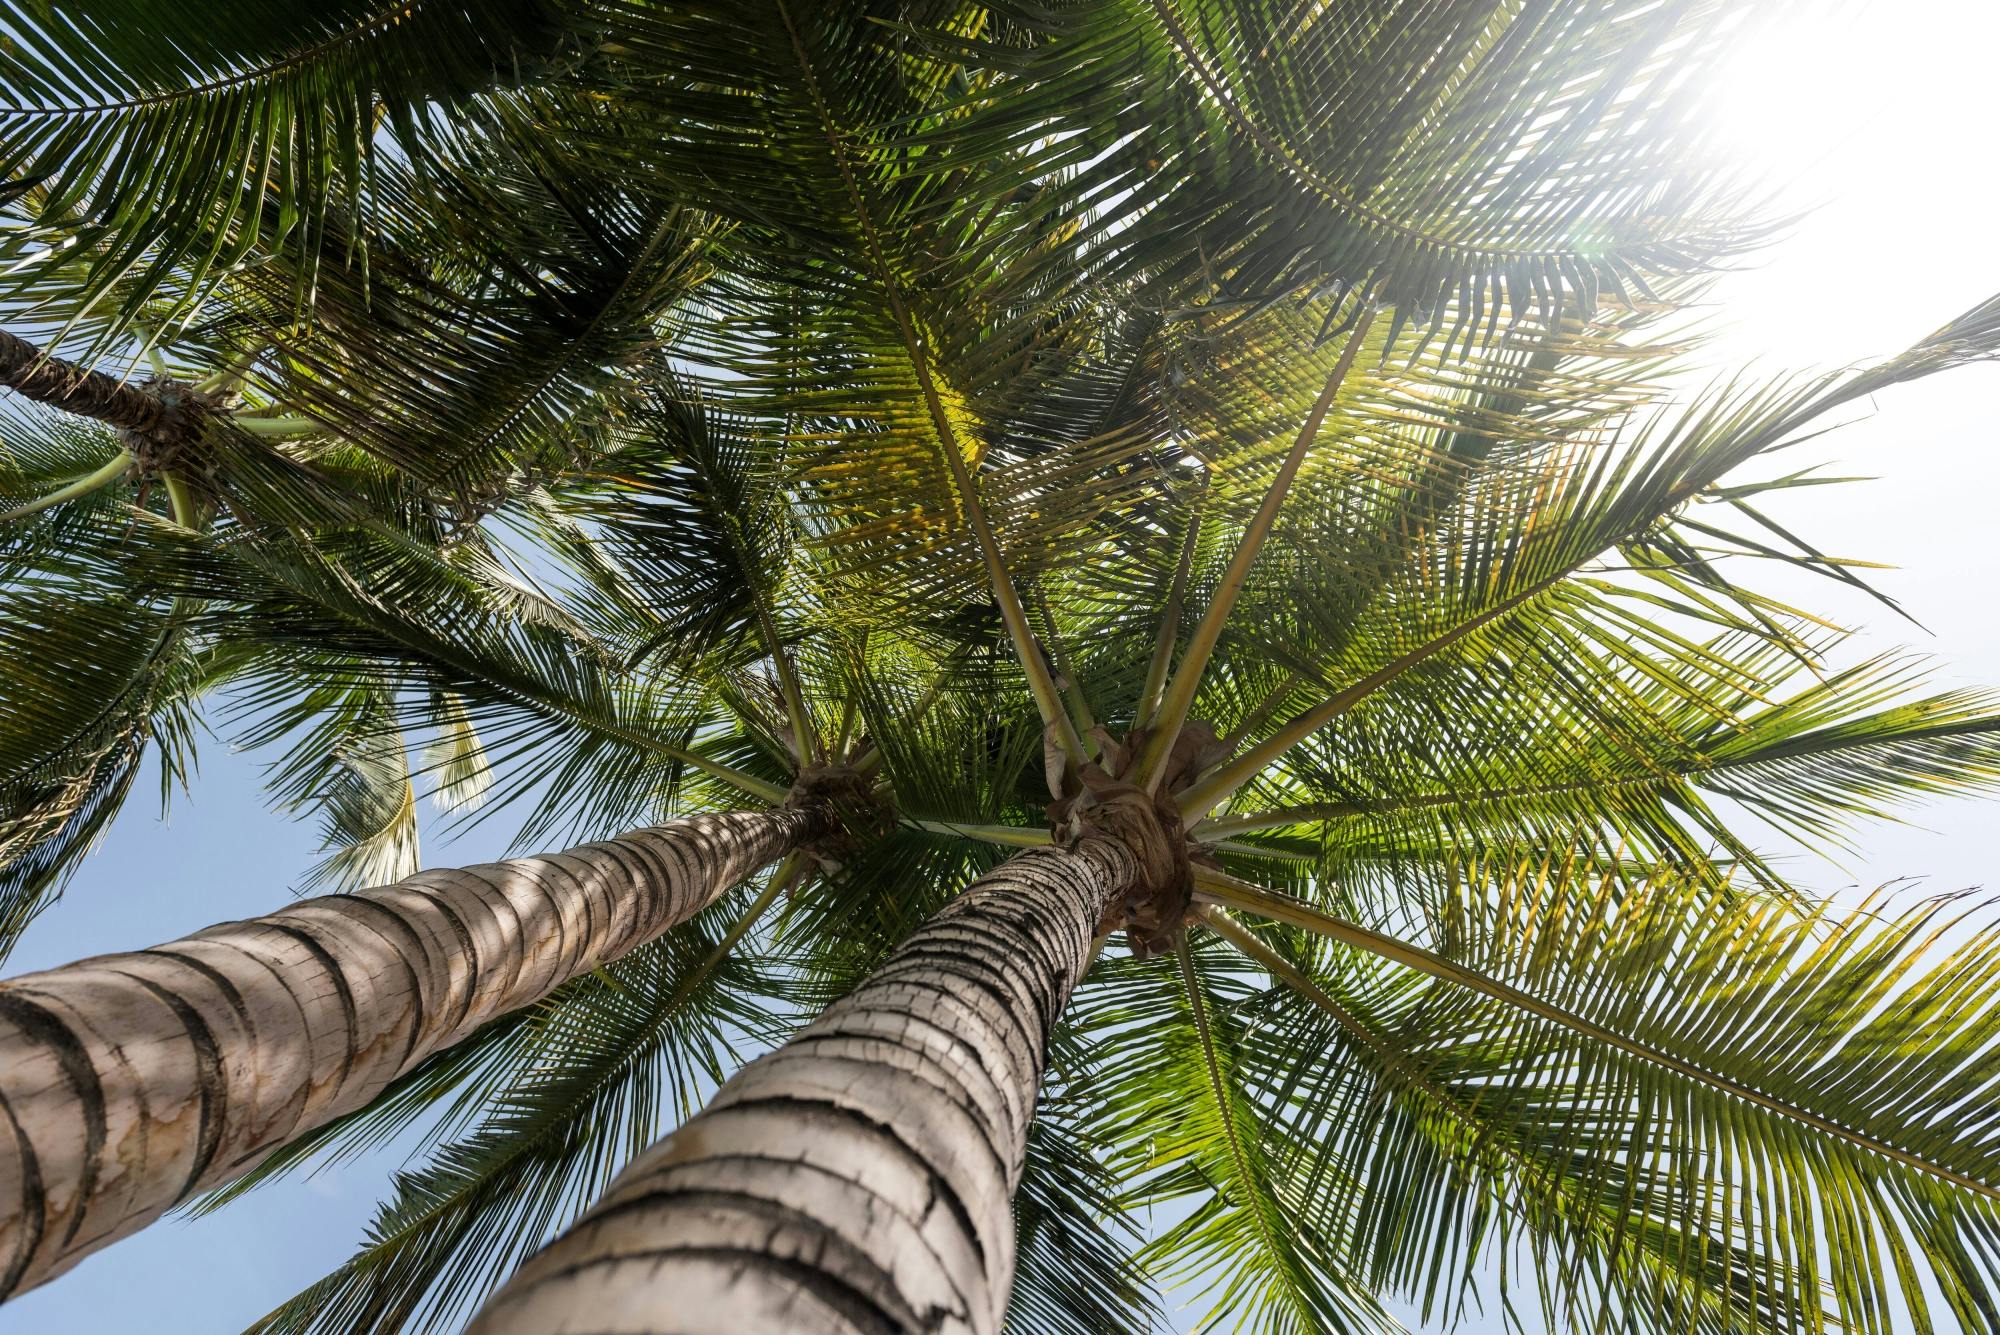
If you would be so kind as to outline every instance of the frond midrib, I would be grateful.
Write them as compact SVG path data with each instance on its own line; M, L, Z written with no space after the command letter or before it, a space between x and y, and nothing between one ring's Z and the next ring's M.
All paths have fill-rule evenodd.
M62 106L38 107L0 104L0 116L74 118L144 110L177 103L197 100L277 78L346 45L363 40L414 15L428 0L393 0L342 31L266 65L220 77L198 85L137 98Z

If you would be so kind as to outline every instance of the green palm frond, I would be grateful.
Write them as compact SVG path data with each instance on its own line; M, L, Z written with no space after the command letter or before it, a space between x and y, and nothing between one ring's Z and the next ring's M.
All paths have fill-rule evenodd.
M132 437L10 401L0 421L0 948L74 868L152 758L181 782L202 721L266 755L274 803L325 824L319 883L348 888L411 868L425 784L448 822L503 821L518 847L785 798L803 769L844 765L884 803L801 865L433 1060L211 1199L420 1130L425 1148L350 1261L264 1319L274 1333L448 1326L748 1051L851 989L969 878L1050 835L1050 806L1082 761L1209 724L1235 754L1181 790L1203 902L1176 961L1100 957L1055 1031L1019 1200L1014 1330L1100 1332L1157 1325L1152 1286L1196 1297L1204 1329L1388 1331L1387 1293L1448 1324L1472 1312L1617 1334L2000 1329L1991 1054L1999 947L1982 909L1817 906L1783 874L1785 844L1836 850L1857 822L2000 782L2000 698L1928 686L1917 660L1871 658L1764 577L1804 571L1861 592L1868 574L1781 511L1816 476L1784 458L1872 394L2000 351L2000 298L1879 364L1681 395L1687 308L1768 222L1705 142L1703 84L1765 12L1725 0L1395 0L1380 5L1178 0L984 7L950 1L360 0L230 0L194 24L147 0L118 25L72 1L1 0L0 306L25 339L154 394L143 367L209 396L201 435L164 462Z
M1538 1300L1546 1327L1606 1331L1635 1328L1729 1332L1792 1326L1802 1298L1790 1277L1718 1239L1673 1220L1633 1221L1630 1210L1590 1177L1598 1166L1569 1155L1485 1094L1479 1081L1454 1082L1452 1069L1407 1046L1395 1018L1412 1004L1413 978L1371 977L1334 966L1315 977L1311 944L1288 951L1220 915L1210 915L1208 924L1268 969L1280 984L1254 1008L1269 1041L1257 1057L1287 1071L1302 1051L1318 1054L1320 1068L1293 1098L1314 1101L1290 1127L1300 1136L1319 1135L1312 1152L1332 1156L1367 1187L1355 1190L1374 1283L1412 1295L1426 1316L1449 1323L1460 1315L1481 1267L1527 1265L1540 1279Z
M440 809L450 812L474 811L486 801L494 782L494 774L463 701L448 692L440 692L434 703L433 722L435 731L422 756L423 771L433 782L433 800Z
M670 796L684 765L701 769L753 796L774 801L784 788L708 757L687 743L705 718L686 681L622 674L593 641L540 615L520 615L519 589L505 589L497 601L477 571L382 532L325 533L317 545L178 537L152 553L151 576L187 596L204 596L229 607L217 630L251 642L263 654L245 708L281 707L295 699L299 675L312 664L334 681L378 681L386 688L422 689L409 703L421 711L433 690L451 690L464 702L465 716L484 736L491 766L531 787L597 767L590 809L567 808L549 819L602 830L637 823ZM547 832L538 815L527 838ZM576 792L565 780L558 803Z
M8 209L26 224L8 231L7 252L26 263L10 274L6 292L48 298L56 285L79 312L118 285L122 316L133 316L156 293L178 304L260 253L288 246L304 257L305 298L331 215L352 210L376 162L378 127L385 114L405 134L415 131L434 106L456 103L497 83L545 73L580 50L571 7L540 0L489 0L449 4L344 0L310 7L279 0L234 0L205 9L198 24L170 3L127 5L114 17L85 5L10 2L0 16L10 38L0 60L7 105L0 108L0 179L8 188Z
M1716 1267L1747 1276L1724 1289L1738 1329L1765 1303L1779 1306L1761 1319L1780 1328L1934 1329L1935 1307L1902 1250L1916 1247L1951 1316L1975 1330L1993 1300L1992 1233L2000 1200L1993 1092L1978 1063L1994 1038L1992 925L1975 905L1937 899L1898 910L1879 895L1852 910L1801 911L1769 896L1720 900L1692 877L1599 875L1579 865L1526 860L1467 867L1449 906L1430 928L1434 952L1379 936L1352 936L1382 958L1347 956L1316 984L1341 1005L1396 1018L1383 1033L1436 1083L1476 1090L1482 1112L1511 1122L1625 1228L1660 1227L1681 1238L1676 1303L1710 1289ZM1293 1079L1309 1082L1311 1062L1290 1055ZM1396 981L1406 968L1431 977L1414 989ZM1356 1202L1328 1199L1329 1217L1344 1217ZM1831 1235L1844 1241L1827 1257L1816 1240ZM1632 1258L1614 1255L1606 1283ZM1306 1093L1302 1108L1331 1106Z
M1105 1134L1103 1099L1109 1085L1105 1036L1065 1018L1051 1035L1049 1065L1030 1132L1015 1210L1018 1256L1013 1295L1007 1314L1007 1330L1055 1335L1120 1335L1158 1330L1165 1322L1158 1295L1138 1256L1144 1233L1121 1207L1115 1140Z
M1116 996L1080 997L1093 1026L1106 1025L1116 1036L1106 1041L1101 1116L1107 1138L1120 1145L1128 1208L1141 1205L1182 1217L1159 1228L1140 1253L1140 1261L1157 1281L1177 1289L1191 1287L1208 1303L1198 1328L1248 1328L1272 1331L1390 1331L1395 1324L1348 1272L1337 1235L1298 1228L1297 1205L1303 1188L1283 1147L1270 1138L1264 1091L1245 1083L1238 1063L1244 1035L1234 1016L1242 994L1241 979L1188 961L1181 976L1171 969L1126 974Z
M1736 23L1726 6L1685 2L1636 13L1628 6L1573 2L1525 12L1503 4L1399 5L1313 15L1282 4L1214 5L1182 0L1138 0L1046 15L1036 42L960 41L982 64L1020 78L995 80L982 137L1026 139L1045 130L1057 89L1067 98L1058 113L1080 138L1047 152L1096 198L1141 216L1112 236L1128 264L1147 264L1178 286L1241 302L1317 284L1379 282L1403 318L1462 302L1449 337L1472 337L1492 309L1594 308L1600 292L1620 299L1644 296L1653 275L1696 269L1756 238L1742 220L1740 187L1718 177L1702 153L1687 87L1724 54Z
M1764 625L1767 601L1721 571L1689 540L1681 510L1753 460L1795 444L1819 419L1870 392L1970 359L1994 356L1992 305L1988 302L1943 327L1900 356L1861 371L1784 382L1756 391L1728 385L1654 427L1628 449L1574 447L1531 468L1487 475L1437 527L1394 586L1342 637L1341 685L1283 722L1274 732L1182 794L1183 811L1199 816L1281 754L1407 675L1452 655L1488 656L1512 639L1515 655L1528 650L1550 621L1592 634L1589 621L1622 593L1577 586L1574 578L1616 551L1630 559L1641 576L1658 571L1677 584L1705 585L1736 606L1726 615ZM1717 498L1737 502L1754 489L1735 481ZM1795 559L1815 569L1825 564L1808 552ZM1765 485L1774 491L1796 481L1781 478Z
M392 883L415 873L421 865L416 789L404 736L393 724L387 702L374 692L345 692L346 699L330 703L314 733L294 747L285 786L293 790L295 806L310 802L320 811L322 860L303 877L300 890L345 892Z
M1037 1335L1137 1335L1157 1329L1157 1303L1137 1266L1135 1229L1118 1211L1114 1184L1089 1127L1054 1110L1046 1094L1029 1133L1027 1156L1015 1205L1018 1256L1007 1329Z
M9 685L0 702L0 955L4 955L37 911L56 895L123 805L149 752L159 768L162 800L191 773L200 698L236 668L232 657L206 646L190 632L191 610L147 595L116 549L120 506L99 496L82 508L36 516L19 538L0 550L0 675Z
M1369 868L1407 867L1416 878L1453 850L1520 844L1555 846L1573 829L1637 858L1697 861L1719 848L1771 885L1775 876L1738 829L1745 809L1794 839L1824 849L1838 847L1858 820L1889 816L1902 804L1940 793L1981 792L1992 787L2000 725L1992 699L1978 691L1915 695L1921 664L1885 657L1814 676L1784 649L1727 638L1709 643L1701 655L1664 655L1640 677L1615 659L1584 675L1548 672L1549 649L1560 642L1545 624L1536 633L1537 654L1501 652L1476 669L1407 680L1319 736L1256 790L1271 808L1242 804L1196 828L1195 838L1309 853L1322 874L1353 884ZM1450 733L1431 732L1427 720L1451 717Z
M426 206L374 239L365 268L357 259L320 266L313 309L298 313L283 265L260 266L228 281L229 317L194 333L248 358L249 383L283 411L311 418L322 431L430 484L460 524L473 521L522 488L500 489L513 474L545 481L608 448L604 437L621 410L644 400L628 393L631 367L653 360L670 338L673 310L706 275L701 222L685 210L632 195L585 167L562 142L523 137L513 118L501 115L489 133L473 137L421 180L407 166L380 169Z
M800 678L799 643L811 637L813 601L806 574L795 569L796 523L778 486L784 464L768 457L754 422L734 420L712 410L665 372L653 397L632 415L636 430L594 471L567 484L562 523L549 528L554 542L602 598L604 620L639 638L629 657L634 666L656 659L677 662L703 655L720 669L761 661L770 663L784 717L771 731L782 739L782 751L801 764L823 760L820 726L808 709ZM793 616L781 624L781 603Z

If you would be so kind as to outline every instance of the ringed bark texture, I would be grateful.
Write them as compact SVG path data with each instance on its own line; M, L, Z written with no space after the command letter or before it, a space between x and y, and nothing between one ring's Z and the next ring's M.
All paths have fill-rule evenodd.
M5 330L0 330L0 382L26 397L77 414L97 419L127 431L142 434L156 428L166 410L160 398L98 371L85 370L61 359L43 356L41 350Z
M0 1297L43 1283L100 1247L138 1229L190 1194L225 1183L286 1141L366 1103L399 1075L495 1017L538 1000L565 981L629 951L697 912L720 893L816 834L822 818L802 809L688 818L557 853L459 869L424 872L390 886L307 899L263 918L220 925L151 950L102 956L0 985Z
M466 1335L705 1335L725 1331L995 1334L1002 1325L1014 1269L1013 1194L1019 1180L1050 1032L1086 964L1100 915L1138 870L1124 844L1089 836L1070 848L1031 849L980 879L902 945L872 977L779 1049L750 1064L720 1089L706 1109L634 1161L582 1219L521 1268L483 1310Z

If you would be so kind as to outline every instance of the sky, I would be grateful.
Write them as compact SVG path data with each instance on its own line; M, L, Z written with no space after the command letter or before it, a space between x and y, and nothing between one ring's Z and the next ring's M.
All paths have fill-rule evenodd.
M1782 370L1831 366L1895 351L2000 288L2000 248L1991 243L2000 197L1991 138L1992 51L2000 48L2000 7L1983 0L1886 0L1857 4L1801 4L1800 15L1714 82L1711 113L1735 152L1743 153L1789 211L1809 211L1786 237L1720 282L1711 300L1722 331L1707 357L1718 367ZM1859 630L1853 654L1903 647L1935 657L1939 686L2000 686L2000 550L1993 538L1993 497L2000 494L2000 367L1973 367L1887 393L1817 449L1833 473L1877 480L1802 492L1779 514L1826 551L1894 564L1872 577L1918 624L1824 586L1810 589L1813 608ZM347 1257L403 1157L395 1146L316 1176L267 1186L205 1220L168 1219L88 1260L60 1279L0 1308L0 1335L74 1335L125 1328L174 1335L235 1331ZM261 757L231 754L219 740L205 747L192 797L178 795L164 821L142 789L61 902L36 921L6 966L10 975L172 939L216 921L254 915L283 904L313 858L314 830L269 811L259 789ZM1806 887L1837 896L1902 877L1939 891L2000 883L2000 808L1981 800L1953 800L1913 812L1909 824L1864 827L1839 861L1801 852L1789 866ZM425 865L456 865L500 855L507 830L499 823L448 841L426 829ZM1498 1331L1498 1322L1474 1317L1461 1330Z

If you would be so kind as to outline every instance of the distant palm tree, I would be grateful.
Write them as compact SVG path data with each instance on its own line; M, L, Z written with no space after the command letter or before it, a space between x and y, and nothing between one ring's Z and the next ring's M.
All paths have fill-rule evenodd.
M1716 0L1416 0L1391 4L671 5L658 0L399 0L393 5L231 0L196 24L138 2L115 24L60 4L6 7L0 379L14 388L0 479L0 936L14 938L118 813L147 755L185 782L202 720L269 747L278 802L323 816L328 854L312 882L347 894L415 871L420 788L459 813L517 812L522 846L719 812L820 811L740 860L705 859L688 907L592 945L519 996L479 951L449 962L494 1002L470 1034L422 987L384 1032L433 1035L282 1130L117 1178L95 1144L184 1104L194 1058L118 1066L198 984L164 964L91 961L0 988L13 1159L0 1161L21 1283L282 1147L203 1208L319 1154L353 1151L433 1115L431 1161L403 1177L355 1256L259 1323L262 1331L428 1330L481 1308L474 1329L1128 1330L1153 1322L1155 1286L1194 1290L1213 1321L1276 1330L1391 1330L1385 1293L1448 1321L1499 1267L1526 1266L1551 1327L1659 1331L1995 1329L2000 1311L2000 923L1947 901L1826 907L1786 881L1742 833L1750 815L1820 845L1851 819L2000 778L2000 700L1926 692L1902 660L1837 663L1840 635L1757 580L1760 561L1867 586L1771 513L1772 494L1821 479L1764 463L1876 391L2000 351L2000 301L1874 366L1674 399L1689 351L1674 316L1764 229L1702 142L1702 78L1766 9ZM351 899L274 914L344 970ZM84 1127L43 1211L42 1136ZM206 1061L255 1068L253 1038L208 1030Z

